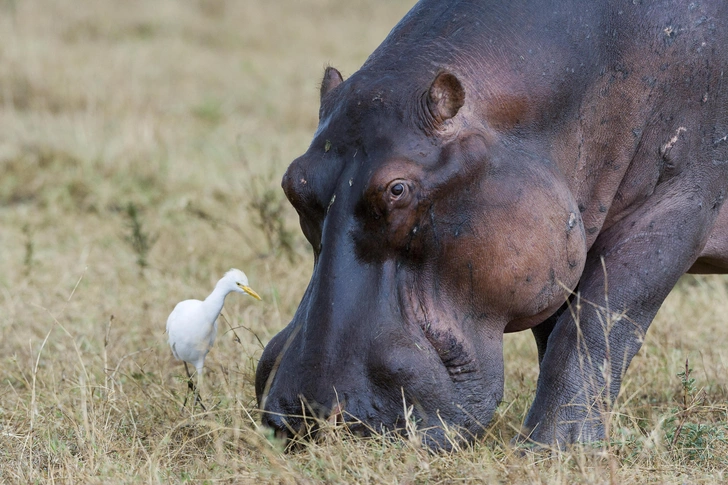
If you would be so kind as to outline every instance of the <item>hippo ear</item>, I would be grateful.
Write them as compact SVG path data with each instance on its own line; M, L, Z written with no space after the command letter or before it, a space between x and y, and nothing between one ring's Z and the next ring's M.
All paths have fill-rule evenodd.
M431 115L436 123L441 123L455 116L464 103L465 97L465 91L457 77L449 72L440 72L430 86L427 96L427 106Z
M336 69L334 67L328 66L325 70L324 76L321 85L320 90L320 94L321 98L322 98L336 87L343 82L343 78L340 72Z

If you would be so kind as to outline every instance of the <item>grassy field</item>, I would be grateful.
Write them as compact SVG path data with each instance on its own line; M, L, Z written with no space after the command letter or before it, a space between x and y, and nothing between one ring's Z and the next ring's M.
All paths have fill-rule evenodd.
M531 401L537 375L535 346L529 332L505 337L506 391L487 438L454 454L430 454L414 440L355 439L329 425L321 440L288 455L259 428L253 387L254 369L264 344L289 321L306 286L312 267L311 254L278 184L287 164L306 149L317 122L318 82L329 61L347 75L353 73L408 9L414 0L186 0L124 1L0 0L0 483L460 483L725 483L728 478L728 321L728 287L725 277L685 277L663 306L629 372L611 422L610 440L605 446L550 453L523 453L509 445ZM229 296L218 341L207 362L206 413L181 408L186 388L183 366L172 358L164 336L165 319L178 300L204 297L229 267L242 268L265 301ZM692 372L681 378L687 358Z

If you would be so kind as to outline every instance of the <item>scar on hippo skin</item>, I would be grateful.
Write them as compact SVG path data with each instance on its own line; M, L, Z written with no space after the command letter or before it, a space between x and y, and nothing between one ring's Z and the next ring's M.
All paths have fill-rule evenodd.
M569 232L576 224L576 214L572 212L569 217L568 223L567 223Z
M658 180L658 184L662 183L678 174L684 169L680 163L683 157L678 143L683 143L684 136L680 137L682 133L687 132L687 128L681 125L669 140L659 148L660 161L662 163L660 168L661 172ZM676 144L678 146L676 150Z
M687 130L684 126L680 126L677 130L675 135L666 143L660 148L660 155L667 161L670 157L670 153L673 147L679 139L681 133L687 131Z

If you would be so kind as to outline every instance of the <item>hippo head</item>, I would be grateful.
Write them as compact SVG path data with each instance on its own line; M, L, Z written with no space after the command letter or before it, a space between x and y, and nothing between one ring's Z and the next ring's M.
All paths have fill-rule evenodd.
M545 147L501 130L504 106L489 120L488 108L457 75L443 70L404 79L359 71L345 82L337 70L328 67L321 87L320 124L308 151L292 162L281 182L286 195L300 216L301 229L315 252L313 274L294 318L265 348L256 372L256 392L264 423L285 437L304 430L307 418L337 418L361 432L404 429L407 419L415 421L430 446L447 448L453 434L466 441L482 434L503 394L502 333L529 328L545 319L563 304L568 291L574 288L585 263L585 239L579 209L564 180Z

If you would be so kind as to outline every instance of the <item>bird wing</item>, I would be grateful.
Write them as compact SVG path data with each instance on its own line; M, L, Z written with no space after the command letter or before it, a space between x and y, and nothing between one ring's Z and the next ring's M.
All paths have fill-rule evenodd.
M197 308L201 302L197 300L192 299L179 302L174 308L168 317L166 325L166 331L169 335L171 327L174 327L176 323L184 321L186 316L191 315Z
M196 366L202 362L210 347L210 333L212 333L212 341L215 333L210 331L215 324L205 310L203 302L196 300L186 300L177 304L168 317L167 326L168 342L176 359L191 363Z
M213 347L217 332L217 318L216 318L213 323L207 336L206 335L207 345L207 350L209 353L209 350Z

